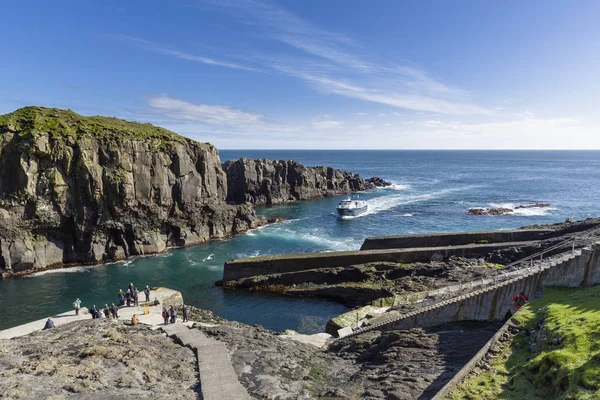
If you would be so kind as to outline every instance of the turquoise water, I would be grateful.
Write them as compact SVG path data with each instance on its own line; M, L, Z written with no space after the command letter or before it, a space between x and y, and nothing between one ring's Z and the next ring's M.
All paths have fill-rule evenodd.
M114 301L117 291L132 282L141 287L159 285L181 290L187 303L214 311L219 316L277 330L294 329L304 332L321 332L327 320L345 310L342 306L326 301L270 295L215 287L213 283L222 278L222 265L228 259L290 252L358 249L365 237L396 234L515 228L526 225L562 221L566 218L581 219L598 215L599 191L594 184L600 181L600 152L523 151L270 151L220 151L222 161L241 157L297 160L307 165L329 165L359 173L366 178L375 175L393 182L393 187L364 193L359 196L369 201L369 213L356 218L341 220L335 216L335 207L341 197L328 198L258 209L258 214L287 217L285 222L249 232L229 240L172 250L160 255L104 265L45 272L28 277L0 281L0 330L12 326L68 309L76 297L81 298L85 307ZM533 202L551 202L550 209L528 209L516 214L497 217L474 217L465 213L469 208Z

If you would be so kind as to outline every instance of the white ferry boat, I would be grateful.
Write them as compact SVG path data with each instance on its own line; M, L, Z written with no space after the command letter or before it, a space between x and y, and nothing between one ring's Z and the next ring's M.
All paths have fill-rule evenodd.
M367 202L362 200L355 200L348 198L340 202L336 208L337 212L340 217L349 216L356 216L362 214L366 212L368 208Z

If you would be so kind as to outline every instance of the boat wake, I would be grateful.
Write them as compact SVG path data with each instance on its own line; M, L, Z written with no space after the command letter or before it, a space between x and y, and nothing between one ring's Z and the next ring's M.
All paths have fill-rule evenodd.
M345 220L359 218L390 210L399 206L428 201L440 198L451 193L472 189L473 186L466 187L447 189L421 194L398 194L376 197L368 201L368 209L365 213L355 216L348 216L341 218ZM412 214L402 214L406 217L413 216Z

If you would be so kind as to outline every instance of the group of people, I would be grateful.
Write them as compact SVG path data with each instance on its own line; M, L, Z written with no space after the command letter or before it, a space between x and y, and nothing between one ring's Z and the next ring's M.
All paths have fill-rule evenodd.
M133 303L134 306L139 306L139 292L137 288L131 283L130 283L126 292L119 288L118 297L119 305L122 306L126 304L129 307ZM146 298L146 302L150 302L150 289L147 285L143 292L144 292Z
M89 312L93 319L109 318L119 319L119 307L125 305L129 306L133 303L134 307L139 305L138 297L139 293L138 289L131 282L126 292L120 289L118 293L119 306L114 303L110 306L106 303L103 308L98 308L94 305L90 308ZM165 325L176 323L177 317L176 311L172 305L169 309L164 308L162 314ZM82 303L78 297L73 303L75 314L79 315ZM48 318L43 329L50 329L56 327L52 318ZM183 322L187 322L189 313L188 306L184 305L182 309L183 318ZM150 302L150 289L147 285L143 291L146 302ZM140 321L134 313L131 321L132 325L137 325ZM155 306L160 303L155 298Z
M94 304L90 310L89 310L91 315L93 319L101 318L104 313L104 317L108 319L112 317L113 319L117 319L119 318L118 313L118 308L113 302L110 307L106 303L103 310L97 309L95 305Z
M173 306L169 306L171 307L168 309L164 308L162 314L162 316L164 321L164 325L168 325L169 323L173 324L176 323L177 316L176 311ZM188 318L189 310L187 305L184 305L182 309L183 321L183 322L187 322Z

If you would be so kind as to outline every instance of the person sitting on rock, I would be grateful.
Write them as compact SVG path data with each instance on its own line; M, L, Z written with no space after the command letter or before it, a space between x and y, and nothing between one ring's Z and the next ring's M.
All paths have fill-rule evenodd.
M131 324L134 325L135 325L139 324L139 320L135 314L134 313L131 320Z
M54 321L49 317L46 322L44 327L43 330L50 329L55 327Z
M102 311L100 310L96 310L96 317L94 318L98 319L102 319Z

